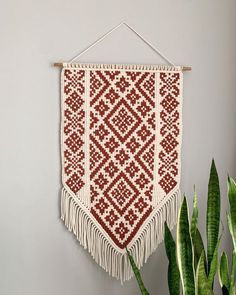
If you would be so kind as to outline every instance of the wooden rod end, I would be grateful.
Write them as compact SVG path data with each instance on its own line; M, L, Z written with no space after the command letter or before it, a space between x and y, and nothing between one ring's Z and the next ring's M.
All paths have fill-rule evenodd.
M63 63L55 62L57 63L53 63L53 66L56 67L63 67Z
M192 67L190 66L183 66L182 69L184 71L191 71L192 69Z

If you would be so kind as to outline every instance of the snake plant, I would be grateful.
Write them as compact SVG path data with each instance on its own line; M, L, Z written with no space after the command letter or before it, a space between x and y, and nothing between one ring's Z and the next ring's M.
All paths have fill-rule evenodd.
M220 206L220 191L218 175L215 164L213 159L211 166L210 175L208 185L207 215L206 219L207 237L207 252L206 252L201 234L198 228L198 203L196 190L194 193L193 204L193 208L191 220L191 225L189 221L188 206L185 197L180 210L177 226L177 243L176 247L177 251L177 260L180 273L182 289L184 295L189 295L196 294L200 295L205 294L213 294L213 288L214 278L217 270L219 239ZM169 291L172 295L172 286L169 284ZM168 252L168 245L166 245L166 252Z
M214 253L215 250L218 242L219 229L220 219L220 192L219 181L217 172L214 160L212 162L208 187L208 191L207 212L207 220L206 224L207 234L207 271L209 275L210 268Z
M168 283L170 291L170 295L179 295L180 289L180 277L176 256L176 245L169 229L166 222L165 223L165 234L164 232L165 237L164 242L165 240L165 245L167 256L169 261L168 272Z
M221 256L220 263L218 270L219 281L222 289L222 294L225 295L236 295L236 284L235 280L236 272L236 184L234 180L232 178L228 177L227 188L228 197L230 206L230 211L227 215L228 225L232 240L233 245L232 262L231 271L229 270L227 253L223 252Z
M128 250L129 249L126 249L128 257L134 273L140 289L142 295L149 295L148 291L147 290L144 285L141 275L141 274L138 268L135 263L133 258L130 254Z
M218 251L221 237L219 237L220 219L220 188L217 170L213 159L211 166L208 187L208 193L206 219L206 227L207 231L206 242L206 251L201 234L198 227L198 201L196 192L194 189L193 206L192 215L190 221L188 205L185 196L184 198L179 213L177 225L177 231L176 244L169 229L165 222L165 232L164 236L166 253L169 262L168 271L168 277L169 295L175 295L181 294L186 295L214 295L213 290L215 275L218 268L218 275L223 295L236 295L236 283L235 279L236 275L236 184L232 178L228 177L228 197L230 206L230 210L227 216L229 230L232 238L233 247L232 262L231 270L229 270L227 254L223 252L220 258L220 263L218 263ZM144 286L138 269L133 260L131 264L138 280L141 292L144 295L147 290Z
M180 274L182 285L183 293L187 295L195 295L194 267L193 250L190 231L188 212L188 208L186 198L184 198L180 211L177 226L177 248L176 246L177 254L177 258Z

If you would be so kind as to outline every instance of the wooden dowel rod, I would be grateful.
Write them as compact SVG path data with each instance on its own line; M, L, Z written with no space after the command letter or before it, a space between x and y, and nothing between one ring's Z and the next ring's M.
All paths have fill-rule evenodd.
M192 69L192 67L190 66L183 66L182 69L184 71L191 71Z
M182 71L191 71L192 69L192 67L188 66L182 66ZM53 66L56 67L63 67L63 63L56 62L58 63L54 63Z
M56 67L63 67L63 63L54 63L53 66Z

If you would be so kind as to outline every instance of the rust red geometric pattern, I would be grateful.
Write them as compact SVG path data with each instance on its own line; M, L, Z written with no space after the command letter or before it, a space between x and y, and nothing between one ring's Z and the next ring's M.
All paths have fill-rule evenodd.
M84 108L85 96L85 70L65 69L63 78L64 92L63 110L64 114L63 118L64 134L63 138L64 142L64 180L65 184L69 187L72 192L76 194L84 185L85 163L85 159L84 148L85 140L84 136L85 130L85 112Z
M81 190L87 185L85 180L89 181L90 213L119 248L124 249L131 241L153 211L153 200L156 190L162 196L166 196L179 184L180 138L180 102L181 96L180 73L173 71L146 71L114 69L85 69L69 68L64 70L63 81L64 88L63 99L63 182L79 199ZM85 155L89 155L88 160Z
M163 191L167 194L171 192L175 188L177 184L177 176L179 175L180 147L179 149L180 141L180 115L179 111L180 97L180 73L164 72L160 74L159 100L159 104L160 135L160 149L158 157L158 165L159 169L158 170L159 181L158 182Z
M153 157L155 136L155 124L150 124L150 120L155 121L155 84L154 73L150 73L119 71L99 71L90 71L91 86L90 91L90 117L93 123L90 129L90 153L99 154L100 158L94 165L95 161L91 158L90 190L95 192L91 207L91 212L104 229L118 246L122 248L126 247L152 210L152 205L150 195L153 189L154 161ZM95 123L93 117L97 118Z

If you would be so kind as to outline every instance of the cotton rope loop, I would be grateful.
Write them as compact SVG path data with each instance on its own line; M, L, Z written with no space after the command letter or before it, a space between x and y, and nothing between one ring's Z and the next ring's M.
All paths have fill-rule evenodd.
M80 57L99 43L101 42L115 31L121 27L121 26L125 26L126 27L133 33L138 36L139 40L140 39L147 45L156 53L160 56L171 65L174 66L176 65L168 58L158 49L152 44L142 35L138 32L130 25L125 22L121 22L121 23L114 27L99 38L93 42L93 43L79 53L69 61L70 63L74 62Z
M181 68L172 66L136 65L102 64L69 64L64 64L61 75L62 111L61 131L62 171L61 217L69 231L73 232L82 246L88 250L97 263L111 275L122 282L131 278L133 274L126 252L126 247L130 252L138 266L141 267L162 240L165 220L171 228L175 225L180 201L179 185L180 181L180 163L182 124L182 100L183 76Z

